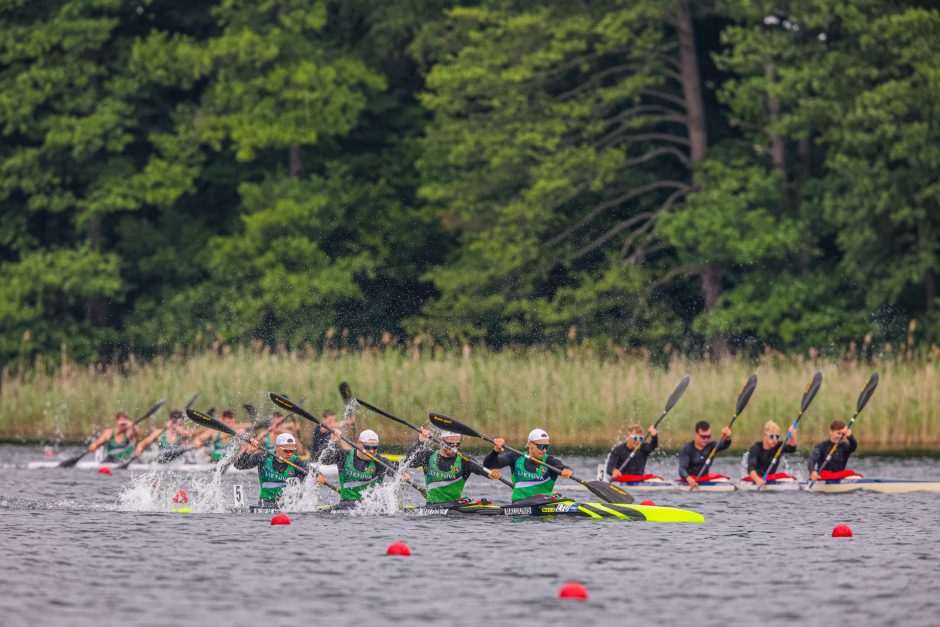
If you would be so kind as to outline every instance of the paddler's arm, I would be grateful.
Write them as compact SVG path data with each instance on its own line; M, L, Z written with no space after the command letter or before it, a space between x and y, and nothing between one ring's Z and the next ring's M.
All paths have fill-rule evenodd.
M845 438L848 442L848 448L847 453L851 454L857 449L858 445L856 438L852 435L850 430L846 430L847 437Z
M617 444L611 450L608 456L608 462L605 470L606 474L614 478L622 474L619 470L619 467L626 458L622 452L627 450L625 445Z
M88 446L88 451L92 452L98 448L106 443L110 438L113 432L113 429L106 429L101 435Z
M550 455L543 461L550 467L548 472L556 478L560 476L564 478L568 478L573 475L573 470L567 466L559 459Z
M651 436L650 440L642 445L644 451L647 455L651 453L658 448L658 431L652 426L648 429Z
M237 456L233 463L234 469L243 470L258 467L263 461L266 454L259 452L253 453L243 452Z
M165 428L161 428L156 430L148 436L138 443L135 449L135 455L137 456L141 455L146 448L158 438L165 430Z
M343 464L347 455L347 452L334 445L330 445L322 452L319 459L320 463L325 465L336 464Z
M426 465L432 452L425 447L430 435L430 431L426 428L422 428L419 438L403 458L410 461L408 467L413 468L422 467Z
M505 441L503 438L494 438L495 443L494 448L484 459L482 463L486 467L492 469L496 469L513 465L518 457L518 454L509 451L502 448Z
M809 457L807 464L808 470L810 474L810 480L814 481L818 480L818 474L817 470L821 462L825 455L823 448L830 445L827 441L814 447Z
M501 471L494 469L488 469L472 460L467 460L463 467L462 474L464 479L469 478L470 474L475 474L486 477L492 480L498 480L502 475Z

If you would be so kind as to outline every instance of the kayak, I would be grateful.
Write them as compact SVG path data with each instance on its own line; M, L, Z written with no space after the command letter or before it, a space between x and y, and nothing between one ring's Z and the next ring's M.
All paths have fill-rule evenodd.
M489 503L476 503L449 508L443 508L430 506L407 506L402 509L405 515L426 516L492 516L515 517L538 517L547 518L566 517L586 519L610 519L664 523L701 523L705 520L702 514L692 511L669 507L620 503L592 502L550 502L536 505L501 505ZM234 513L277 514L281 512L277 508L253 507L232 508ZM319 513L346 514L344 510L334 511L327 505L318 505L314 511Z
M639 482L617 482L614 484L630 492L678 491L684 491L689 492L690 488L685 481L648 480ZM717 480L713 481L703 481L695 491L698 492L731 492L736 489L735 484L729 480Z
M143 461L131 463L125 470L141 472L168 470L183 472L213 472L218 465L214 462L203 461L194 463L183 459L178 459L167 463L158 463L154 461ZM80 461L72 468L82 470L97 470L103 467L115 470L120 466L121 462L100 462L92 460ZM59 468L60 460L52 461L35 461L26 463L29 470L39 469L54 469ZM336 478L338 474L338 469L336 465L320 465L317 470L329 478ZM257 473L257 469L239 470L230 465L227 472L253 472ZM404 456L395 454L386 456L391 461L398 461Z
M940 481L914 480L872 479L858 477L849 477L843 479L823 481L816 481L810 489L808 482L801 484L801 488L812 492L829 493L845 493L863 490L889 494L901 494L917 492L940 492Z

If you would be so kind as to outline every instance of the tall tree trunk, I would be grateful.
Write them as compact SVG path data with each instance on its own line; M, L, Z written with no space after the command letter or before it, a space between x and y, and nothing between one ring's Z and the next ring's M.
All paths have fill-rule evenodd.
M924 283L926 302L926 310L928 313L933 311L937 296L936 276L932 270L928 269L925 273L924 279Z
M705 157L707 146L707 137L704 104L702 96L700 75L696 50L691 4L690 0L677 0L676 25L679 48L680 76L687 118L690 152L690 161L693 167ZM721 296L721 281L724 270L720 264L708 263L702 269L700 277L706 313L714 312ZM710 351L712 358L717 358L728 351L728 341L724 334L719 333L710 338Z
M289 147L289 176L293 178L299 179L303 177L303 164L301 150L300 146L294 145Z
M777 133L768 127L768 133L771 144L770 151L773 169L779 178L782 196L782 200L786 200L787 180L788 182L784 139ZM781 114L781 103L777 96L768 91L767 96L767 105L769 113L769 126L773 126L779 119ZM774 61L766 61L765 66L765 77L769 83L775 82L776 71Z

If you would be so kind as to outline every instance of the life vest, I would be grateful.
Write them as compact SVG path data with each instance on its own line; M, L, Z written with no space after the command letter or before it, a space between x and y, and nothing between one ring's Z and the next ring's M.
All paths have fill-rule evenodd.
M513 483L512 502L537 495L552 494L556 479L552 477L547 467L538 463L536 471L529 471L525 466L526 456L519 456L514 464L512 474Z
M213 442L213 447L210 453L210 457L211 461L218 461L223 458L228 448L228 443L223 441L221 433L218 433Z
M427 504L451 502L460 499L466 482L462 470L462 460L458 455L449 471L441 470L438 465L441 458L440 451L435 451L430 457L424 469L425 483L427 487Z
M126 431L124 433L124 441L120 443L116 441L114 430L106 444L107 458L113 460L117 460L126 459L133 454L135 447Z
M361 500L363 492L382 478L376 471L376 463L371 459L364 470L358 470L354 465L355 450L351 449L348 453L345 462L339 470L340 496L341 500Z
M276 500L280 498L283 490L286 485L288 480L299 476L298 470L294 467L289 465L285 465L285 469L279 472L274 467L275 456L269 454L258 467L260 486L259 498L263 500ZM296 464L298 457L294 454L289 461Z

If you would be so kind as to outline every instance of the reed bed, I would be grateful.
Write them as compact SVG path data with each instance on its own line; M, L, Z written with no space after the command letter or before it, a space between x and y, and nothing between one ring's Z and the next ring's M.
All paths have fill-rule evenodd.
M691 386L662 427L661 444L670 449L688 441L694 422L706 418L718 429L730 418L738 391L751 372L757 372L760 381L750 404L735 425L736 448L745 447L758 438L765 420L774 419L784 427L796 416L805 384L817 369L824 374L823 386L801 425L801 440L806 444L825 438L828 425L835 418L847 420L853 412L857 396L873 369L881 373L881 384L855 428L865 450L940 450L940 381L935 354L921 359L862 362L857 360L770 356L756 361L737 359L709 362L675 359L662 368L639 356L602 357L590 351L533 349L497 352L466 347L456 350L413 347L354 351L272 351L241 348L211 351L144 362L130 361L113 367L83 366L65 362L53 371L36 368L27 375L4 374L0 391L0 438L17 441L80 440L110 425L118 408L138 415L157 399L168 398L168 406L180 407L196 390L201 392L196 408L239 408L249 402L268 412L273 409L264 391L276 391L297 399L306 396L304 406L316 414L328 407L342 413L338 382L348 380L357 396L417 423L424 423L429 410L456 416L483 431L521 444L529 430L538 425L548 430L559 447L607 447L619 439L631 422L649 425L659 414L669 393L685 373L691 376ZM377 416L361 412L358 426L377 429L386 443L405 444L413 440L413 432Z

